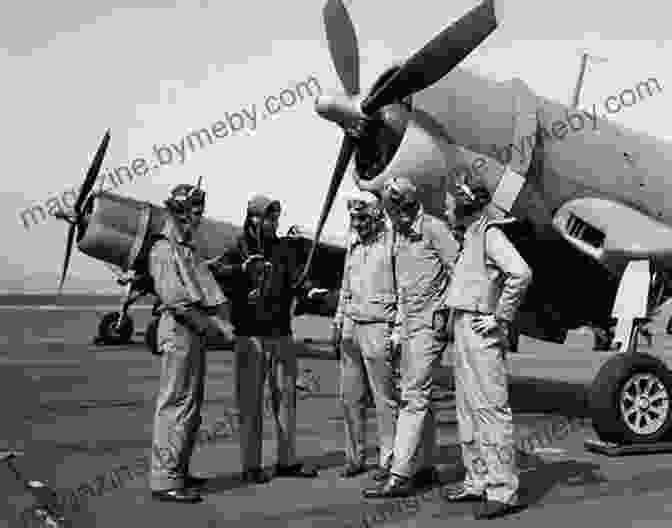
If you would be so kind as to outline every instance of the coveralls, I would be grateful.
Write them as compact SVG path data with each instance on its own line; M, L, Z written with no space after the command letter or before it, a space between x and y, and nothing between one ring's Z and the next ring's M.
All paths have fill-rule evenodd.
M508 348L506 323L483 336L472 329L474 318L480 314L494 314L498 321L512 322L532 277L531 270L501 230L495 227L498 223L483 216L467 228L463 247L455 267L446 305L454 309L454 366L458 427L466 475L464 486L469 493L486 493L488 500L511 504L516 504L519 482L516 468L512 414L508 399L507 372L505 353Z
M365 456L365 429L367 400L371 390L377 413L377 427L379 442L379 467L388 467L393 453L398 404L392 374L389 345L390 336L396 317L396 294L392 272L391 250L393 232L383 222L379 222L375 232L365 241L354 231L346 255L339 301L334 323L342 327L340 399L344 409L347 461L354 463L363 463Z
M201 410L204 399L206 369L204 333L209 323L209 316L206 311L223 305L227 300L208 268L203 264L192 246L182 236L172 219L168 219L159 239L152 246L149 256L149 271L161 304L158 310L161 314L157 332L157 347L162 352L160 381L154 420L150 487L154 492L182 488L188 473L190 460L201 421Z
M261 241L256 239L248 221L251 214L263 216L274 201L261 195L250 201L244 233L238 238L238 254L233 256L230 264L220 267L217 274L232 283L232 320L236 329L235 357L236 361L236 391L239 410L241 462L243 471L261 469L264 401L264 386L267 376L270 391L277 438L277 465L292 466L296 463L296 385L298 370L296 350L292 335L291 316L292 302L295 296L305 294L309 284L293 287L302 270L297 254L286 240L275 237ZM242 263L249 255L260 253L272 266L270 273L259 290L259 297L249 298L249 293L261 284L243 271Z
M408 233L403 233L395 230L394 254L399 299L396 326L400 327L402 339L400 370L401 402L397 421L393 460L390 472L403 477L412 477L419 471L432 468L436 441L435 419L432 401L432 394L435 368L439 366L444 345L437 339L432 324L434 311L440 309L446 293L457 251L457 244L450 230L442 221L425 213L421 206Z

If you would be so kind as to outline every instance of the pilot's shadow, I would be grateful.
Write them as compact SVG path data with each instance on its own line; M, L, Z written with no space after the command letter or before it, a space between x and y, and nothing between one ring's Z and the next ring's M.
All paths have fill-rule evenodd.
M241 473L233 473L216 476L210 479L207 487L202 491L205 493L210 493L214 494L255 485L254 483L248 483L241 481ZM319 470L324 470L337 467L342 467L345 463L346 459L344 450L328 451L320 455L301 457L302 462L313 465ZM374 460L377 455L377 451L375 447L369 447L365 450L368 460ZM273 475L274 471L273 467L266 466L263 469Z
M243 481L240 473L232 473L230 474L226 474L218 475L209 479L207 486L202 491L203 494L215 494L236 489L238 489L253 485L253 483L248 483Z
M537 456L519 452L517 456L520 482L519 495L520 509L522 510L543 502L544 497L553 489L560 485L567 488L589 486L594 486L607 481L601 473L599 464L569 460L548 462ZM460 445L453 444L440 446L436 462L444 467L440 472L440 485L444 485L461 482L465 475L465 469L462 463Z
M569 460L547 462L535 455L519 454L520 484L519 500L526 506L533 506L543 501L544 497L554 488L559 485L566 487L598 485L607 481L601 473L599 464Z

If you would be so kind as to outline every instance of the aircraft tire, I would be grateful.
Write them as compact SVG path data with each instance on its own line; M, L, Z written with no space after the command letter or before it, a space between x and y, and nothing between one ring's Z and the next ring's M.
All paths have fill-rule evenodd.
M668 320L666 327L666 334L668 335L672 335L672 315Z
M153 317L148 324L146 328L144 339L145 344L152 354L156 356L161 356L162 354L159 350L157 346L157 340L158 324L160 319L157 317Z
M98 334L100 341L104 344L111 344L120 345L130 343L134 330L133 318L126 316L123 321L118 331L114 326L120 316L120 312L109 312L104 315L99 323Z
M638 353L633 354L623 353L615 356L606 361L597 374L589 391L588 402L594 429L601 440L622 445L642 443L654 443L669 437L672 430L672 405L669 399L672 394L672 373L661 360L649 355Z

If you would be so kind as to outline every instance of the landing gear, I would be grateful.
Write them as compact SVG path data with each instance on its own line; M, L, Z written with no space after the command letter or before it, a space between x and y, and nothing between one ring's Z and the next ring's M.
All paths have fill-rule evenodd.
M599 371L589 391L588 400L593 426L601 442L586 441L586 448L607 454L621 454L627 449L629 453L650 451L653 443L662 448L672 448L672 444L663 444L672 435L672 373L662 361L650 355L637 352L638 340L644 326L649 322L647 302L650 284L649 261L636 261L630 263L623 276L614 307L614 315L617 319L614 341L621 343L620 353L606 361Z
M104 315L99 324L98 329L98 336L96 340L97 344L106 344L121 345L130 343L134 329L134 324L132 318L125 313L115 312L109 312Z
M672 335L672 315L668 320L666 327L666 334L668 335Z
M126 287L126 293L120 307L119 311L105 314L99 324L98 331L98 335L93 342L99 345L122 345L129 344L133 335L134 329L134 324L132 319L128 314L131 305L141 297L151 292L152 288L151 278L145 275L134 275L129 277L119 278L117 281L119 285Z
M653 443L665 439L672 428L672 405L670 401L672 394L672 374L661 360L647 354L635 353L617 354L605 362L595 378L589 393L589 401L593 427L601 440L617 444Z

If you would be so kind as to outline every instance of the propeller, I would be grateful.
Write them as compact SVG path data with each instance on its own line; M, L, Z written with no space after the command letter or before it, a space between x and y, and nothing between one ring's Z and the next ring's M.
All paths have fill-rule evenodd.
M73 208L73 215L58 214L56 217L67 221L70 225L68 232L64 262L58 290L60 296L70 262L76 227L81 226L82 216L82 208L98 176L110 139L110 130L107 130L100 144L86 175L78 196Z
M333 120L338 120L340 113L338 109L349 106L353 109L344 121L340 121L342 125L359 117L360 113L352 105L353 98L360 93L359 65L359 48L355 29L347 10L341 0L328 0L323 9L323 17L328 44L331 56L338 75L345 89L346 97L339 100L318 98L316 105L317 112L327 116L330 108L334 110ZM313 258L324 226L345 173L356 147L354 139L349 136L345 135L341 144L340 150L315 233L312 245L303 271L297 283L302 284L308 276Z
M461 62L489 36L497 26L494 5L494 0L485 0L456 22L437 35L419 51L409 58L399 70L384 84L362 103L362 110L367 116L386 105L420 91L440 80Z
M486 0L437 35L420 50L409 58L401 67L362 101L360 95L360 64L357 38L354 26L342 0L328 0L323 10L325 30L332 61L347 95L319 96L316 102L316 111L320 116L337 124L346 129L357 122L375 119L376 113L388 104L401 100L433 84L445 76L490 35L497 26L497 19L495 15L494 0ZM299 283L303 282L307 277L321 233L346 170L358 146L355 139L346 134L343 140L315 233L313 243Z

